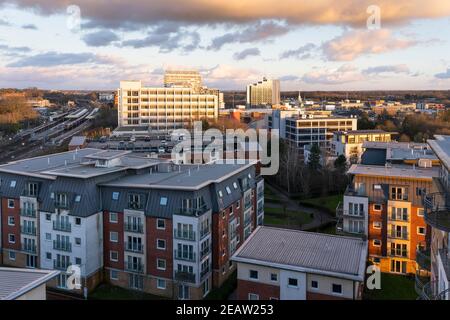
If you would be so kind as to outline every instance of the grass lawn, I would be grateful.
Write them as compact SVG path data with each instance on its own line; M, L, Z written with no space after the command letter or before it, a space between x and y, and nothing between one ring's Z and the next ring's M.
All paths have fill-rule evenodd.
M273 208L265 207L264 212L264 224L269 225L273 225L296 226L300 226L308 223L312 221L312 219L310 215L306 213L287 210L284 212L283 208Z
M300 200L300 204L308 205L319 208L322 208L328 211L334 215L335 215L336 208L341 200L342 202L343 196L341 195L333 195L331 196L323 197Z
M381 290L369 290L365 289L364 298L370 300L416 300L417 296L414 287L415 282L414 277L408 276L394 275L386 273L381 273Z
M130 290L107 284L101 284L91 293L89 294L88 298L94 300L160 300L164 299L164 298L142 292Z
M276 195L272 192L273 191L265 187L264 192L264 199L266 202L279 203L280 203L280 201Z

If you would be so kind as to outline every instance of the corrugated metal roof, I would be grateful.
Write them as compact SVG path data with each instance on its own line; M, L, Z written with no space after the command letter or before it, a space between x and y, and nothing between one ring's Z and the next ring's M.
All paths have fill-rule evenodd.
M53 271L33 269L2 268L0 268L0 300L11 300L15 299L45 283L59 274L59 271Z
M280 265L287 269L304 268L306 272L321 272L338 273L343 275L363 277L367 253L367 242L359 238L338 236L309 232L268 227L258 227L257 229L234 255L232 260L253 263L264 265Z

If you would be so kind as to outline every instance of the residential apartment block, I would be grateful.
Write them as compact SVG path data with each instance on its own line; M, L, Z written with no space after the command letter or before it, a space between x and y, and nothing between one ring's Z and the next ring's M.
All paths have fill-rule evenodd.
M418 247L417 254L417 261L419 269L416 275L416 289L421 299L430 300L450 300L450 248L449 244L450 230L450 136L435 136L435 140L428 140L428 143L441 162L439 178L434 180L435 185L435 189L424 196L425 221L431 229L431 237L428 238L425 246Z
M359 234L368 239L369 259L384 272L403 274L414 274L417 268L416 263L416 249L425 245L427 237L431 234L424 219L424 210L422 202L422 196L435 190L433 181L439 176L438 159L425 145L416 145L407 149L407 144L391 143L384 143L385 148L381 149L382 143L377 143L377 149L367 149L363 155L361 164L353 164L348 172L352 177L352 182L344 194L343 202L337 207L338 227L338 232Z
M218 119L219 97L216 93L200 93L189 87L187 88L171 87L165 88L143 87L141 81L120 81L120 87L117 92L118 100L118 125L122 128L136 128L144 131L165 132L179 128L187 127L195 121L204 120L209 120L214 121Z
M361 239L353 237L347 237L300 231L267 227L258 227L241 248L237 250L232 259L237 263L238 277L237 299L242 300L342 300L361 299L366 268L367 250L367 243Z
M90 148L23 160L0 166L1 228L1 240L2 264L10 266L61 270L60 275L52 285L62 289L67 288L67 268L72 265L80 265L83 288L94 289L102 280L125 288L139 290L169 298L190 299L201 299L215 286L220 286L235 269L230 257L250 235L258 224L263 224L263 179L255 176L255 167L253 163L237 164L180 165L169 162L137 156L126 151L107 151Z
M263 80L253 84L247 85L247 106L273 105L280 105L280 81L271 79L263 78Z

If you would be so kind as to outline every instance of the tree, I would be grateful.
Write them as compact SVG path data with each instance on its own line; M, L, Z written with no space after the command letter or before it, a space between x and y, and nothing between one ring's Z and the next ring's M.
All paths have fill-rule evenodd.
M319 147L318 144L312 144L308 161L308 167L313 171L318 171L321 167L320 161L321 159L321 152Z
M334 162L334 165L335 169L342 172L346 172L347 170L347 160L345 156L341 154L341 155L338 156Z

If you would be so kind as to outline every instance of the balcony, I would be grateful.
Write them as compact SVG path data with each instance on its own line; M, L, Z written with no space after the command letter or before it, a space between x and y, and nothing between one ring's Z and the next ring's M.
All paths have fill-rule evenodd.
M203 259L205 257L211 252L210 247L209 245L208 247L207 247L202 250L201 249L200 255L200 259Z
M180 215L189 216L195 216L197 217L202 215L208 211L208 209L206 205L203 205L203 206L196 208L188 208L182 207L178 209L176 214Z
M135 210L142 210L143 208L143 204L141 202L137 201L130 201L132 202L128 202L128 209Z
M127 232L138 233L142 234L143 232L143 224L141 223L127 223L127 221L124 225L124 230Z
M186 252L175 250L175 259L180 260L188 261L191 262L195 262L196 260L196 253L192 252Z
M129 272L139 273L143 273L144 271L144 267L142 263L135 263L128 261L125 265L125 270Z
M174 229L174 238L181 240L194 241L196 241L196 234L194 231L182 230L178 229Z
M196 281L195 282L196 277L194 273L181 271L175 271L175 280L177 281L184 282L195 283Z
M438 229L445 232L450 232L450 193L434 193L424 196L423 201L424 209L424 216L426 223L430 225L434 228Z
M396 257L407 258L409 257L408 252L409 251L405 250L389 249L389 256L392 257Z
M61 251L70 252L72 252L72 245L71 243L63 242L55 240L53 242L53 249Z
M355 196L366 197L366 195L365 188L356 188L352 185L348 185L344 193L344 196Z
M431 271L431 260L430 255L431 251L429 247L429 246L424 243L419 243L419 244L416 250L416 261L419 267L423 270Z
M344 210L343 204L341 201L336 208L336 217L339 219L345 218L358 219L364 220L366 216L365 212L356 212L359 214L353 214L353 212L349 212L349 210L345 209Z
M131 252L134 253L144 253L144 245L140 243L125 242L125 251Z
M21 249L22 251L27 253L36 254L37 252L37 246L35 244L31 244L23 243L21 245Z
M204 239L206 237L210 234L210 228L208 227L206 228L202 228L200 231L200 240Z
M21 233L26 235L35 236L36 236L36 227L32 226L21 225Z
M398 216L394 214L390 214L389 216L388 214L388 218L390 221L405 222L409 222L409 215L406 215Z
M69 266L73 264L69 261L66 262L61 260L53 260L53 268L57 270L59 270L66 271Z
M409 240L409 236L408 232L396 232L396 230L390 230L392 231L388 232L388 238L403 240Z
M36 218L36 210L32 208L21 208L20 213L21 216L31 218Z
M71 232L71 224L67 222L58 221L57 219L57 221L53 221L53 230L58 231L67 232Z
M245 217L244 221L244 225L247 226L251 223L252 219L252 218L251 214L249 214Z

